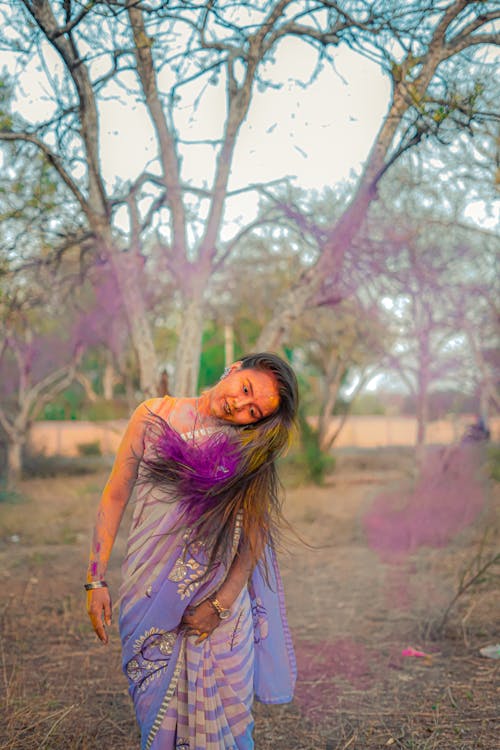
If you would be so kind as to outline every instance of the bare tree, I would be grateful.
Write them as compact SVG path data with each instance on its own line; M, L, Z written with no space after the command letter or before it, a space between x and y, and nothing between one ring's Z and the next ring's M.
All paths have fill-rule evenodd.
M43 62L48 45L55 49L63 64L63 86L55 76L48 76L56 111L46 122L24 127L19 118L1 129L1 139L36 145L56 171L81 210L92 233L96 253L112 266L125 304L132 339L140 363L142 391L151 392L156 381L156 359L146 307L140 292L143 238L159 216L162 231L157 248L162 251L178 290L182 312L176 366L176 392L186 392L196 385L205 300L211 276L241 237L244 228L230 241L220 242L220 230L227 198L231 195L228 185L238 133L246 117L256 83L265 84L258 70L285 36L302 37L321 52L327 45L339 42L338 34L352 24L340 16L333 25L320 4L281 0L251 3L242 8L210 2L198 5L183 3L177 5L97 2L83 6L67 1L62 9L54 0L16 2L18 12L12 30L17 34L13 47L22 63L35 57ZM142 100L153 124L158 149L153 169L144 170L132 184L121 186L113 195L104 181L100 157L100 100L113 86L120 85ZM184 143L176 123L176 109L183 90L195 81L202 95L207 83L219 79L226 92L226 105L221 122L222 135L213 142L215 162L210 185L184 184L181 165ZM114 219L120 206L128 212L129 229L125 242ZM167 70L172 78L169 92L163 94L159 76ZM203 215L203 229L199 231L199 215ZM131 82L130 70L135 74L136 86ZM193 210L193 199L198 201L199 210ZM21 5L26 14L18 14Z
M428 418L430 393L447 385L459 392L473 393L478 378L472 363L468 327L473 320L486 323L483 299L491 299L493 287L493 247L496 243L494 234L460 222L459 218L429 203L429 195L423 189L420 193L410 192L397 200L392 208L382 208L378 217L372 216L366 229L372 236L370 246L373 281L368 291L388 313L386 317L393 337L393 344L382 359L381 368L395 372L415 401L417 423L416 450L419 460L423 456ZM476 330L477 345L492 329L492 315L484 331Z
M247 223L229 239L220 234L228 201L237 193L260 188L256 184L233 190L229 183L239 133L250 108L255 87L272 85L264 71L284 38L299 38L316 50L319 65L330 59L330 50L342 44L377 61L391 77L393 88L389 109L350 204L326 234L318 263L305 269L283 300L258 340L261 348L277 348L291 322L308 304L315 303L326 278L332 290L342 275L342 261L377 193L378 183L394 162L428 136L440 138L455 129L471 128L490 113L479 111L489 81L474 52L496 42L491 23L500 15L494 2L455 0L439 5L422 0L402 4L389 0L367 3L351 0L338 4L330 0L261 0L243 4L136 2L57 3L53 0L19 0L3 5L4 21L9 23L11 47L21 67L36 58L46 72L46 85L52 96L52 111L44 122L23 123L20 118L4 118L0 138L37 148L64 184L85 221L82 231L90 235L94 255L112 266L125 307L131 338L140 365L141 389L145 394L154 392L159 372L147 302L142 293L146 240L156 235L155 252L161 253L176 290L179 313L175 393L186 393L196 386L204 314L212 278L253 225ZM104 178L101 161L100 107L105 97L121 97L123 89L142 103L154 128L155 152L149 165L132 181L110 187ZM180 103L194 111L212 85L225 91L217 137L189 143L179 122ZM208 180L197 185L183 173L183 156L190 150L204 147ZM56 51L63 68L54 75L45 58L48 48ZM458 65L463 79L481 75L485 85L465 80L456 87ZM214 151L207 159L207 147Z
M374 307L367 309L354 299L338 304L334 315L329 307L323 307L306 311L297 325L292 328L292 339L286 339L289 345L294 344L295 356L314 377L317 387L311 389L312 393L316 390L318 410L318 443L321 450L328 451L338 437L349 415L349 408L345 409L337 429L332 431L331 422L341 387L346 384L346 378L354 378L353 388L348 399L351 403L373 375L389 347L389 334L381 319L381 312Z
M401 157L430 139L441 145L456 143L460 134L473 135L478 129L484 138L486 123L493 123L493 133L498 126L500 114L492 89L494 60L486 52L489 45L499 45L500 39L494 24L500 16L498 5L493 2L458 0L436 4L423 0L412 0L403 4L391 2L363 3L338 3L325 0L324 5L333 15L352 20L347 42L354 49L376 61L391 79L392 91L387 114L372 146L349 205L329 230L316 264L302 273L278 305L273 319L259 337L259 348L273 348L278 346L286 330L308 305L313 305L327 278L334 297L342 298L343 264L346 254L355 242L377 194L381 180Z
M16 4L17 14L10 26L17 39L13 42L23 65L35 57L47 73L48 87L52 89L52 106L54 113L43 123L29 124L16 117L3 123L0 138L7 141L34 146L55 171L71 197L76 210L83 215L85 221L79 241L90 235L94 253L112 267L124 305L140 368L142 391L150 396L155 392L156 370L156 357L143 296L137 282L141 275L143 261L139 247L133 233L126 253L121 252L122 246L113 221L116 204L108 190L101 170L98 94L115 72L121 50L110 50L107 61L109 69L104 73L96 70L91 40L102 39L98 21L106 22L108 14L114 19L119 10L111 3L91 3L85 6L70 2L64 4L64 8L48 0L34 2L24 1ZM63 84L47 70L46 55L49 45L57 52L64 66ZM130 206L132 225L135 216L133 202L134 188L121 201ZM91 22L82 37L78 32L87 19ZM91 18L94 10L98 11L101 6L104 16ZM19 5L24 6L25 13L19 12ZM11 18L12 7L6 9Z
M500 396L499 392L500 380L499 327L500 312L498 302L500 292L497 266L499 241L497 237L490 232L469 232L469 242L475 249L476 264L469 264L469 272L462 284L455 285L449 292L454 304L454 317L456 329L462 334L467 355L461 369L461 376L464 384L476 397L476 413L487 425L491 416L500 413Z
M2 397L0 411L0 425L5 434L7 446L7 482L9 486L15 485L22 476L22 451L27 439L30 427L45 405L71 384L75 377L83 349L79 341L72 339L70 331L63 332L51 330L55 319L60 319L61 309L54 309L40 289L35 294L32 286L28 295L21 288L12 294L3 291L0 306L0 378Z
M85 240L78 240L80 228L70 205L65 205L66 194L39 152L15 153L8 144L3 150L10 151L8 165L0 175L0 429L7 445L8 482L15 483L21 474L22 452L32 424L44 407L78 379L92 399L96 396L80 368L83 354L90 348L105 347L109 356L119 357L124 349L123 312L114 277L106 267L86 264ZM61 235L66 238L64 250L53 252Z

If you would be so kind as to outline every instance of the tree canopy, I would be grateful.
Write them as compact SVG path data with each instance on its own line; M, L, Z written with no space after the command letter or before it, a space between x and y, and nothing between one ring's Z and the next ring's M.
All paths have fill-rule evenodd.
M497 3L486 0L412 0L408 2L349 0L257 0L253 2L137 2L133 0L81 3L70 0L17 0L0 4L11 78L4 85L0 118L0 137L7 147L4 158L15 176L23 159L27 176L17 197L29 227L43 226L46 201L61 211L48 227L52 236L45 252L55 258L76 247L86 266L105 265L113 276L139 367L141 392L145 395L155 392L161 358L154 339L157 316L175 321L177 347L174 364L175 393L193 392L197 382L204 323L221 270L261 227L281 221L296 224L296 231L314 247L313 262L297 265L297 273L279 295L257 341L258 348L280 348L294 323L308 307L338 304L353 292L353 267L361 275L360 232L382 189L400 160L429 159L429 146L452 153L469 147L470 163L488 170L498 144L498 103L494 90L495 49L499 42L496 24L500 16ZM314 67L304 73L303 86L313 86L322 66L333 66L343 47L377 65L391 83L387 112L348 195L328 223L309 220L280 186L256 184L238 186L230 182L239 158L238 143L257 91L285 85L274 65L283 45L291 40L313 52ZM105 112L113 111L116 128L135 106L147 115L150 154L131 180L116 174L111 180L103 168ZM266 196L267 210L242 219L238 228L224 221L231 201L248 192ZM20 108L27 73L35 75L46 97L43 117ZM186 167L192 159L204 160L206 174L196 180ZM152 280L166 289L161 312L158 291L152 315ZM35 179L31 173L37 159L43 173ZM196 137L189 135L194 121ZM214 115L209 123L207 106Z

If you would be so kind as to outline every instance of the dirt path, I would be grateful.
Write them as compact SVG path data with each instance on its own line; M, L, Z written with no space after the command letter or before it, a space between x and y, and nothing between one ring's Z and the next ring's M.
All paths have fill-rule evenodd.
M479 647L500 641L500 604L491 585L483 584L462 599L439 640L430 640L430 624L438 618L452 594L459 568L471 559L487 525L491 530L489 545L493 545L499 526L499 498L490 492L473 521L440 546L423 546L388 560L368 543L366 519L381 493L409 478L404 461L398 468L346 460L326 487L288 490L286 512L300 534L316 547L308 548L295 542L282 561L289 615L297 653L299 679L294 703L283 707L256 706L256 750L369 750L388 747L418 750L496 750L499 662L480 657ZM8 711L0 726L0 748L7 750L94 750L99 747L138 750L138 735L120 666L119 639L115 629L109 648L100 647L89 631L81 586L86 564L89 533L104 475L24 482L23 489L27 501L0 506L0 544L2 687ZM108 579L116 592L124 540L121 533L114 550ZM433 654L431 659L403 657L400 652L408 646Z

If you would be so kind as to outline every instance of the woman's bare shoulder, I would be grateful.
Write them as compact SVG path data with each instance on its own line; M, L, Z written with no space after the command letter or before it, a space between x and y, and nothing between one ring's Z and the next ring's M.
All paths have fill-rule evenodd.
M136 412L141 417L148 414L153 413L163 417L167 416L176 401L175 397L168 396L158 398L151 398L144 401L137 407Z

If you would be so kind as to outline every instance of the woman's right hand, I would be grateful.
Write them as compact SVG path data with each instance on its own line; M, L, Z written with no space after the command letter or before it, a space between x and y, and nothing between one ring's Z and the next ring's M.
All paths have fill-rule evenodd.
M94 629L98 637L104 644L108 644L108 634L105 625L110 627L112 619L112 605L110 593L107 587L101 587L87 591L87 611Z

